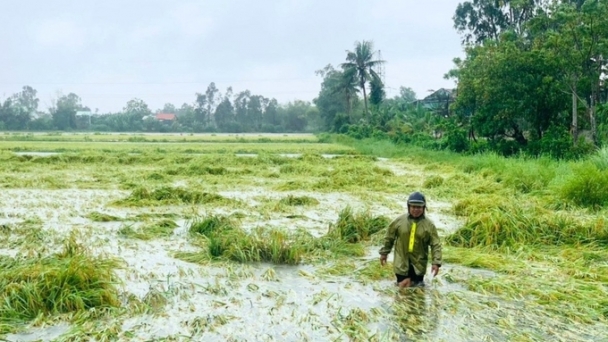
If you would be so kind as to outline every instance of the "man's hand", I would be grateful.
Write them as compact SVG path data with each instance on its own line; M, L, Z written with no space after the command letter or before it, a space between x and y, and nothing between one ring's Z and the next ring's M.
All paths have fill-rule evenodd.
M381 266L384 266L386 264L387 260L387 255L384 254L380 256L380 260Z
M409 278L407 278L402 281L398 283L398 285L400 288L404 288L412 286L411 285L411 279Z
M437 265L432 265L431 274L432 272L433 276L437 276L440 267Z

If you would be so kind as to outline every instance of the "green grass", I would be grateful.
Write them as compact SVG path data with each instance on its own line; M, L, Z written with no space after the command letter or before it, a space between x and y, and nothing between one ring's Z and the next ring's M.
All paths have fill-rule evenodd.
M86 217L95 222L105 222L120 221L121 219L115 216L107 214L96 212L92 212L86 216Z
M100 309L110 307L117 307L121 305L117 284L117 279L112 271L121 266L116 260L92 255L72 238L65 241L63 249L56 254L44 257L28 258L20 257L13 258L0 256L0 324L15 324L36 318L40 315L53 315L65 313L82 312L92 308Z
M468 208L470 213L464 226L446 238L446 242L454 246L471 247L481 246L504 247L515 247L525 245L570 245L596 243L608 245L608 223L605 218L587 218L575 216L571 213L559 213L536 206L530 203L524 204L514 200L501 199L502 203L492 205L489 200L482 204L482 208Z
M363 256L365 252L362 242L367 241L375 234L383 230L388 224L388 219L382 216L374 216L367 212L356 214L350 208L346 208L341 211L336 222L330 226L326 235L321 237L314 237L305 231L297 230L292 231L276 228L257 227L248 232L241 228L238 222L226 216L212 215L197 219L192 222L189 228L190 235L195 239L203 238L206 251L199 253L177 253L175 257L192 262L204 262L215 259L236 261L241 263L262 262L293 265L301 263L306 260L322 259L334 256Z
M149 240L157 238L163 238L170 237L173 233L174 229L178 226L174 221L168 219L164 219L159 221L148 224L136 229L131 225L127 225L118 230L118 234L123 237L129 238L133 238L143 240Z
M149 189L145 187L139 187L133 190L127 198L114 202L115 205L139 206L156 205L187 204L229 204L235 202L218 194L206 192L191 191L180 187L170 187L164 186L156 189Z
M340 240L350 243L356 243L369 240L371 236L379 232L388 226L389 222L389 219L383 216L375 216L368 212L357 214L353 212L352 208L347 207L340 211L337 221L329 227L328 237Z
M574 166L573 173L565 178L559 190L559 196L564 200L583 207L598 208L604 207L608 205L608 169L601 170L595 165L590 162Z

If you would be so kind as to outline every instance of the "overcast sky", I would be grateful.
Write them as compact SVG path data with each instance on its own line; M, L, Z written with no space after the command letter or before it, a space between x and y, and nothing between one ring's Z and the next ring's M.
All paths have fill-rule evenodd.
M344 61L346 50L352 50L356 40L372 40L386 62L385 80L389 97L396 95L400 86L412 87L421 98L431 89L453 87L454 83L443 79L443 75L453 66L452 58L464 56L452 19L458 0L249 0L234 1L138 0L71 1L65 0L4 0L0 16L3 28L0 32L0 97L4 98L17 92L26 84L38 90L41 110L46 110L57 94L74 92L82 98L83 104L101 112L120 111L131 98L141 98L155 111L168 102L178 105L194 102L196 92L204 92L211 81L215 83L222 93L231 85L235 93L248 89L253 93L276 99L282 103L297 99L310 101L319 93L321 78L314 73L328 64L336 66Z

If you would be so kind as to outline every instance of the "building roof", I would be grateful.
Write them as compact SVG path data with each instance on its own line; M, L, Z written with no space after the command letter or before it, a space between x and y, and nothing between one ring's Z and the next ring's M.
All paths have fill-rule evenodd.
M172 121L176 119L176 115L171 113L157 113L155 117L157 120L161 120Z

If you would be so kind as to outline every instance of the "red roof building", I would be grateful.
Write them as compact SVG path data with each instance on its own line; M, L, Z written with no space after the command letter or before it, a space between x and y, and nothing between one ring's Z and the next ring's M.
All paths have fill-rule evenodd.
M175 121L177 117L176 116L175 114L169 113L157 113L155 117L156 120L161 121Z

